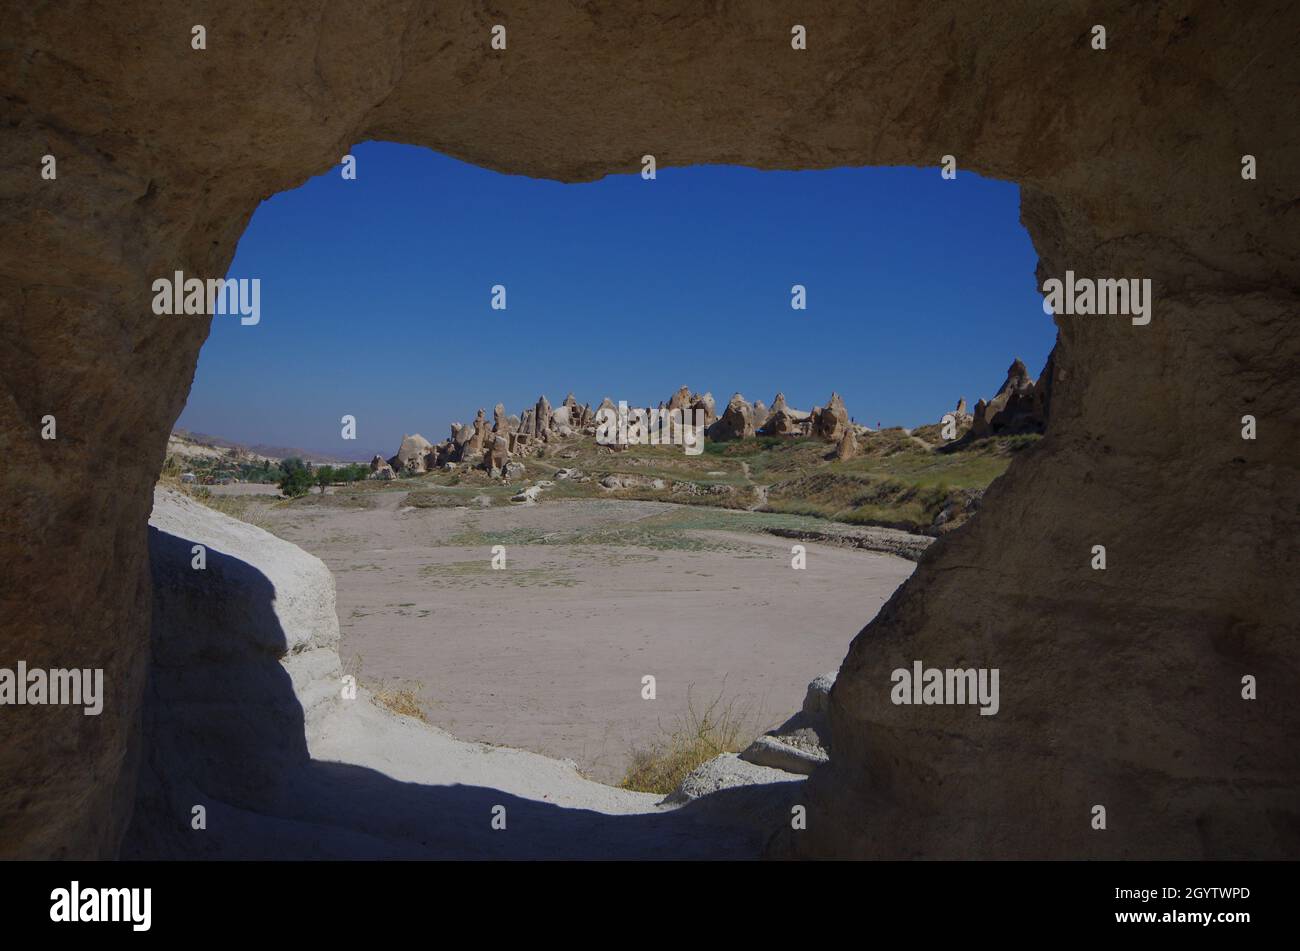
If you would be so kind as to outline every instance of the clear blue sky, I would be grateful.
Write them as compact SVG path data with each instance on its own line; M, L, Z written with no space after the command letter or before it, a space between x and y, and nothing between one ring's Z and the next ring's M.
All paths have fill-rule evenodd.
M769 404L779 389L796 408L809 409L838 390L859 423L913 426L935 421L963 395L972 403L995 392L1017 355L1038 375L1056 332L1034 283L1036 256L1019 219L1019 188L962 171L946 182L937 168L860 168L805 172L764 172L722 165L660 169L654 182L636 172L576 186L490 172L416 147L367 142L355 148L357 180L344 181L337 168L259 206L239 246L228 276L261 278L261 323L251 327L229 317L215 317L179 426L248 443L267 443L333 452L392 454L405 432L442 440L452 423L501 401L515 414L544 392L554 405L572 390L581 403L604 398L654 406L682 384L712 392L721 408L734 391ZM357 442L341 440L339 418L346 413L358 418ZM790 287L807 286L808 310L791 310ZM506 285L508 309L491 310L490 288Z

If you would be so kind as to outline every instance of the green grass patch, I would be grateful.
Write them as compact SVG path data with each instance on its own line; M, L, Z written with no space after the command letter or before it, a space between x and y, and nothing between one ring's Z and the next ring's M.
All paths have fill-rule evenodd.
M549 563L528 568L511 568L508 563L506 568L498 570L491 567L489 558L476 560L422 565L419 571L420 576L438 587L458 587L466 585L495 585L506 584L517 587L533 588L544 587L573 587L582 582L562 565Z

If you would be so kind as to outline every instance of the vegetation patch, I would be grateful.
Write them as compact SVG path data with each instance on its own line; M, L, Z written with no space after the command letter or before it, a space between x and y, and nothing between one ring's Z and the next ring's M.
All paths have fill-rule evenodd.
M662 731L662 736L647 747L633 752L632 763L618 787L634 791L665 794L673 792L695 768L721 754L741 752L757 734L752 705L737 703L735 699L724 701L722 693L703 706L697 705L688 687L687 712L673 727Z

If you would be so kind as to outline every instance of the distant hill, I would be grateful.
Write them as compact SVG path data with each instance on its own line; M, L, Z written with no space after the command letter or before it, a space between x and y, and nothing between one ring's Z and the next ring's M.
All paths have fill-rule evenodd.
M244 445L222 437L179 429L170 434L167 454L188 458L217 458L231 456L248 461L268 460L277 462L286 458L295 457L317 464L356 462L368 462L375 454L363 450L323 451L263 444Z

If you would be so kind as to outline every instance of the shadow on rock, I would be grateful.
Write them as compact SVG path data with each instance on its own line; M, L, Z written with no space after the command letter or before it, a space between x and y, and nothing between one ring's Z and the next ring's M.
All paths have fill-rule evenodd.
M281 615L295 608L260 569L209 544L204 570L192 568L194 541L151 527L150 546L154 583L152 661L144 711L143 748L135 813L121 852L126 859L338 859L757 858L804 784L724 790L682 807L621 816L562 806L473 785L427 785L398 781L374 769L311 759L304 708L314 688L338 702L338 659L332 644L314 645L283 629ZM505 806L506 829L492 829L494 808ZM294 668L318 669L301 680Z

